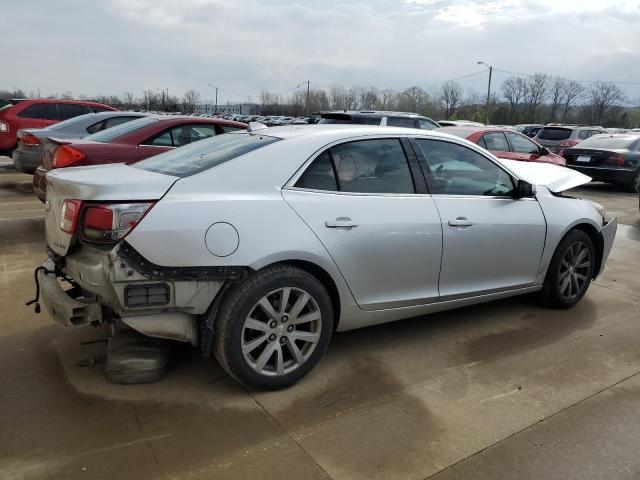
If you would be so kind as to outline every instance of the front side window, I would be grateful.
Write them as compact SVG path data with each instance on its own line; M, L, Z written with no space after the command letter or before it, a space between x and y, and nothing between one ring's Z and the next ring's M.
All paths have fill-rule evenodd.
M483 134L483 139L486 146L485 148L491 151L502 151L509 152L509 147L505 135L501 132L494 132L490 133Z
M349 142L338 145L324 152L315 160L296 184L299 188L310 188L319 190L338 191L354 193L391 193L400 194L415 193L413 181L404 151L398 139L373 139Z
M72 104L58 104L58 112L60 120L65 120L76 117L85 113L89 113L87 109L84 105Z
M432 194L486 196L502 196L509 195L514 188L512 178L497 165L482 155L464 146L444 141L423 139L415 140L427 161L430 171L429 183Z
M507 133L514 152L518 153L529 154L538 154L539 150L538 146L533 142L527 138L521 135L513 133Z

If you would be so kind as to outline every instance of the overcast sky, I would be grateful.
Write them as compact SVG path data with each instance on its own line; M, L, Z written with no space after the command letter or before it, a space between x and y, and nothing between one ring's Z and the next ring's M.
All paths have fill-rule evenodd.
M214 97L210 84L220 86L220 101L244 101L251 95L255 101L261 89L286 93L308 78L317 85L371 86L398 89L414 85L431 87L437 82L484 70L475 63L480 59L502 70L523 73L542 72L582 80L601 80L640 83L640 0L526 0L376 0L371 2L267 0L40 0L2 0L0 11L1 48L0 88L40 89L43 95L71 91L76 95L119 94L127 90L139 95L143 90L168 88L171 94L181 94L190 87L200 91L204 99ZM485 90L487 77L485 73L459 80L465 86ZM620 85L632 100L640 98L640 85ZM509 75L496 71L496 86Z

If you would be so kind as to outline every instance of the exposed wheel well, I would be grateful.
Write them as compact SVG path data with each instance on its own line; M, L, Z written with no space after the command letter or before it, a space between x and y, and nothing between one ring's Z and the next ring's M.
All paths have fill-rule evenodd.
M599 232L590 224L583 223L574 226L571 230L581 230L589 236L593 243L595 250L596 255L595 262L595 271L599 272L601 267L604 245L603 239Z
M278 263L287 264L299 268L316 277L323 285L326 288L331 300L334 313L334 329L337 328L340 317L340 297L337 287L330 274L326 270L311 262L300 260L287 260L289 261L280 262Z

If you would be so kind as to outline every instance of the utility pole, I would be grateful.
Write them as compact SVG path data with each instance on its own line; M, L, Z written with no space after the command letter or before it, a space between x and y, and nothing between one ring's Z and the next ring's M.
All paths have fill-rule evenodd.
M215 100L214 115L217 115L218 94L219 87L215 86L212 84L208 84L209 87L211 87L215 88Z
M479 65L483 65L489 69L489 73L488 86L486 104L486 124L489 125L490 123L490 97L491 89L492 71L493 67L481 61L478 61L477 64Z
M310 86L310 82L311 81L307 80L307 86L306 105L306 116L308 119L309 115L309 104Z

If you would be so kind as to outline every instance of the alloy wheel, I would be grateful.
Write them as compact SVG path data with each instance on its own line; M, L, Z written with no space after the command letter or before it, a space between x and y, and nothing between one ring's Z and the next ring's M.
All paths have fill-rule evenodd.
M306 362L312 354L320 340L322 325L322 318L318 303L312 295L303 289L292 287L284 287L273 291L262 297L252 308L244 322L241 338L242 353L248 365L255 371L263 375L278 376L288 374Z
M591 252L587 245L583 242L579 241L570 245L562 258L560 268L558 279L558 285L560 294L565 300L570 301L581 295L588 285L590 279L591 269Z

